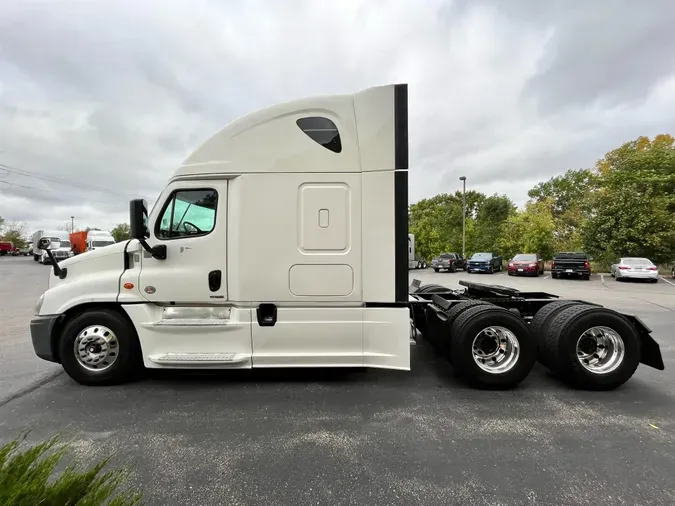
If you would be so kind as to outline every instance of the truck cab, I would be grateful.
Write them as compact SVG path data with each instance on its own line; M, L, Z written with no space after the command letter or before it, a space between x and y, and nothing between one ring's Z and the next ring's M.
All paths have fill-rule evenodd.
M55 262L60 262L68 259L74 256L70 240L70 235L67 231L53 230L41 230L33 236L34 249L33 253L36 260L42 264L51 264L53 258ZM50 257L45 250L36 250L35 243L45 238L48 239L51 245L52 256Z
M355 94L312 97L270 107L231 122L196 149L174 173L150 210L142 199L130 202L131 238L55 264L47 291L40 297L30 329L35 351L40 358L61 363L69 375L84 385L123 382L140 368L368 367L409 370L410 333L408 282L408 137L406 84L370 88ZM44 255L51 243L43 239L38 245Z

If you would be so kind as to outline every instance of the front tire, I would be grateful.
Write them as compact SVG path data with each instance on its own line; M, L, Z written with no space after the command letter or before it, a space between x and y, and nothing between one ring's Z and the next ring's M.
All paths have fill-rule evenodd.
M453 322L450 333L452 358L456 373L478 388L513 388L527 377L533 367L536 357L536 343L531 337L527 326L519 316L508 310L490 305L480 305L464 312Z
M131 380L142 368L142 358L140 346L136 332L132 324L118 312L106 309L96 309L79 314L67 322L62 332L59 344L59 354L62 365L68 375L79 383L93 386L119 384Z

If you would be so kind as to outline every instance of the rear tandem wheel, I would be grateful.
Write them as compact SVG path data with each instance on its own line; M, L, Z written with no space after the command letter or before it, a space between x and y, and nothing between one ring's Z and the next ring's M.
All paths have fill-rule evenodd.
M456 318L450 329L450 352L453 358L453 366L457 374L474 386L480 388L505 389L514 387L526 378L533 366L536 359L536 343L531 337L527 326L521 317L506 309L492 305L479 305L469 309Z
M610 390L618 387L630 379L638 367L641 353L639 334L630 321L622 315L610 309L588 305L574 305L563 310L552 318L545 333L540 336L541 356L545 357L545 366L565 381L575 387L590 390Z

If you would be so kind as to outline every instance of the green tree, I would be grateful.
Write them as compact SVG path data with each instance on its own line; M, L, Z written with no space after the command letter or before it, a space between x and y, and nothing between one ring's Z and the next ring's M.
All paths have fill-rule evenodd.
M552 202L547 198L538 202L527 202L525 210L512 214L502 227L503 231L498 241L499 249L505 259L511 259L516 253L538 253L545 259L551 259L555 252L555 222L551 210Z
M551 213L555 221L555 249L560 250L574 251L582 248L582 230L589 212L589 200L598 183L598 178L595 172L589 169L580 169L576 170L569 170L562 175L552 178L545 182L539 183L528 192L531 202L549 202L551 209Z
M0 230L0 240L12 242L15 247L19 248L23 248L27 245L27 241L24 239L26 232L26 225L22 223L14 222L3 226Z
M583 232L583 238L586 248L605 264L609 264L621 256L645 256L658 263L671 262L675 256L675 141L670 135L660 135L651 140L646 137L641 137L610 152L597 162L598 189L590 196L590 216Z
M116 242L119 242L130 239L130 228L129 224L122 223L116 225L110 232Z
M409 232L415 235L416 245L416 253L425 259L429 259L438 255L443 252L455 251L459 252L462 248L462 195L460 191L453 194L443 193L427 199L423 199L416 203L411 205L409 209ZM472 223L476 218L479 208L485 197L481 192L469 191L466 195L467 221L467 249L472 239L470 234L473 229Z
M516 206L507 196L495 194L484 199L480 204L477 213L474 230L471 235L471 251L475 252L479 250L484 251L492 251L499 250L499 241L503 231L505 222L516 212Z

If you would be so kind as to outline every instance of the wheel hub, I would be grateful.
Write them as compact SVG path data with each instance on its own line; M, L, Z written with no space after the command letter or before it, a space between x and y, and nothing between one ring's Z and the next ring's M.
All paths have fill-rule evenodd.
M475 363L483 370L492 374L502 374L512 369L517 362L520 354L520 347L519 342L514 333L504 327L497 326L493 326L484 329L479 332L474 339L472 345L472 352Z
M587 330L579 337L576 347L576 351L577 357L581 365L587 370L595 374L606 374L613 371L620 366L623 361L625 354L625 345L620 335L611 328L602 326L596 326Z
M92 371L102 371L107 369L113 365L117 359L119 350L118 339L112 330L102 325L88 326L79 333L74 342L74 354L79 364L86 369Z

